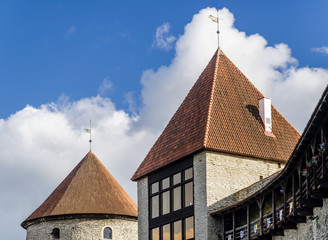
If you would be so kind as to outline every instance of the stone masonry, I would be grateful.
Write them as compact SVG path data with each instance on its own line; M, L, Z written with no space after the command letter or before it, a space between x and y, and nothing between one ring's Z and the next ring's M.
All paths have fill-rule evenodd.
M279 167L278 162L242 156L206 151L194 155L193 161L194 167L194 195L195 199L194 203L195 211L195 240L216 239L219 232L217 220L210 216L210 212L214 209L216 202L260 180L260 176L265 178L273 174L282 168L283 164Z
M297 229L293 230L292 229L286 230L285 229L284 234L286 236L273 236L272 240L313 240L327 240L328 238L328 228L327 224L328 220L328 199L324 199L323 203L323 207L314 208L312 218L308 217L306 223L301 223L297 224Z
M138 221L139 219L138 228L138 240L148 240L149 232L148 225L149 227L148 219L149 221L148 210L148 177L145 177L139 180L138 181Z
M47 221L36 224L30 225L27 229L27 240L52 240L53 238L51 234L54 228L59 228L60 232L60 240L78 240L82 239L95 240L103 240L103 230L106 226L112 229L112 235L113 239L118 240L136 240L138 233L137 224L137 220L129 219L68 219L66 220L61 220Z

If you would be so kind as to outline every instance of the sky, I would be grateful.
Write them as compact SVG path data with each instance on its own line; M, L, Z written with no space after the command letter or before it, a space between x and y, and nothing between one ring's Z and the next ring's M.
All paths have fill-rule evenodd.
M0 228L3 239L25 239L25 231L20 225L46 198L84 156L89 150L88 135L84 131L92 118L93 151L130 195L136 200L136 183L130 181L132 175L217 49L216 25L207 16L216 14L216 9L220 9L220 48L264 95L272 98L272 103L301 134L320 96L328 82L328 2L324 0L274 1L247 0L195 1L186 0L174 1L114 1L33 1L5 0L0 2L0 153Z

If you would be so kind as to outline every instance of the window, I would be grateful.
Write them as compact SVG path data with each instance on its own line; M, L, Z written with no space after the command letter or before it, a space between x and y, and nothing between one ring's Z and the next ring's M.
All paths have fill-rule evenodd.
M165 167L154 173L149 176L149 212L149 238L152 240L194 240L194 191L192 157L169 167Z
M112 239L112 232L111 228L107 227L105 227L103 231L103 238L106 239Z
M194 239L194 222L193 217L190 217L185 219L185 234L186 240Z
M59 228L54 228L51 233L52 239L60 239L60 232Z
M173 240L182 240L182 221L180 220L175 222L174 222L173 227L174 237L173 235Z
M195 217L191 216L171 223L168 223L152 229L151 232L151 240L194 240L194 218Z

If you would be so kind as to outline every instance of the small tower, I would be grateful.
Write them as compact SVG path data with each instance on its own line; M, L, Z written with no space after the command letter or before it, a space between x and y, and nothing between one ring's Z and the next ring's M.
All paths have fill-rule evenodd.
M38 208L20 225L27 230L27 240L62 239L66 240L85 239L100 239L133 240L137 239L137 205L93 153L90 151L62 182Z
M265 98L236 66L229 59L222 50L218 49L192 88L138 168L131 180L138 181L139 223L139 240L148 240L149 236L162 240L174 235L183 240L196 239L218 239L218 221L209 215L218 201L278 171L285 164L293 150L299 138L299 134L279 112L266 100L265 107L265 114L259 113L263 106L259 106L259 99ZM265 130L260 119L260 115L270 125Z

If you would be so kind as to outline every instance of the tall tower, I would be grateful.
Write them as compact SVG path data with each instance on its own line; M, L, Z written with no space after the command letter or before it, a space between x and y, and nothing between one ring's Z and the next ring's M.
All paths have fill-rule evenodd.
M22 227L27 230L27 240L61 239L66 240L89 239L94 239L133 240L137 239L137 208L136 204L93 153L90 151L61 183L39 207L22 223Z
M217 231L215 220L208 214L217 201L253 183L278 171L288 159L299 138L299 134L275 108L271 106L271 114L272 128L270 133L265 129L259 113L259 100L264 97L233 63L232 63L219 48L180 106L131 179L138 182L139 234L139 240L168 240L170 235L174 235L175 239L217 239Z

